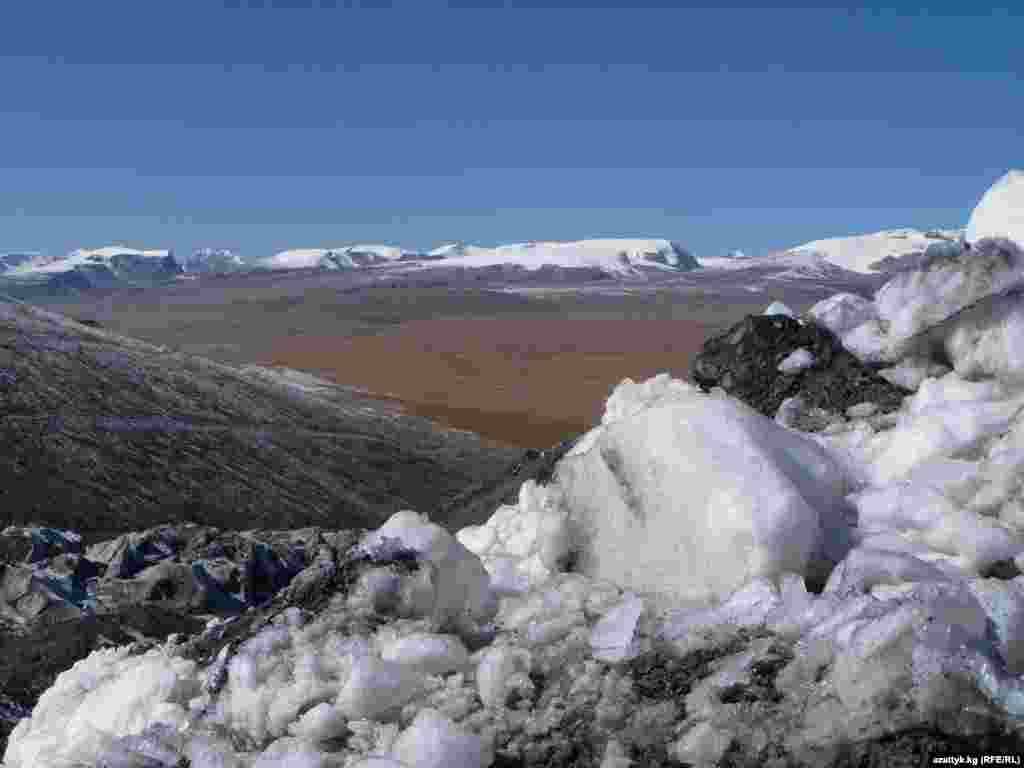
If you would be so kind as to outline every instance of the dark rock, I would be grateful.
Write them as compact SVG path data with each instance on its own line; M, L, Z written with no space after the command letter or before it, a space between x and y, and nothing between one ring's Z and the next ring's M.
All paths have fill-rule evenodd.
M0 561L34 563L65 553L82 553L82 539L72 532L44 527L27 527L9 526L0 533Z
M803 323L782 315L750 315L727 331L708 340L691 365L690 380L704 390L719 387L769 417L774 417L783 401L799 395L806 406L840 414L851 406L866 402L876 405L881 413L896 411L910 392L887 381L845 349L829 330L811 322ZM803 348L815 358L811 367L791 373L779 372L779 364L795 351Z

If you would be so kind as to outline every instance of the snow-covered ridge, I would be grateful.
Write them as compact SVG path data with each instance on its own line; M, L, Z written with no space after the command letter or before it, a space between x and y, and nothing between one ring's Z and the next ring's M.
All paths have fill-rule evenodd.
M378 245L358 245L333 248L295 249L283 251L258 263L265 268L305 268L346 269L405 261L429 261L431 266L456 266L470 268L509 265L535 270L547 267L599 269L604 272L617 275L632 274L643 268L684 271L699 267L697 260L681 245L662 239L593 239L570 242L530 242L484 247L460 243L447 244L423 254L406 251L394 246Z
M133 257L141 259L162 260L172 256L172 251L165 249L157 249L145 250L127 247L122 245L113 245L95 249L78 248L72 251L65 257L51 260L42 258L23 264L11 272L16 275L42 275L66 272L79 267L102 266L110 267L118 257Z
M396 246L359 244L332 248L311 248L289 249L257 262L257 266L272 269L320 268L327 269L350 269L377 264L399 261L408 253Z
M876 273L877 267L872 267L887 258L896 259L907 254L923 252L931 243L960 239L960 230L939 230L893 229L868 234L821 239L791 248L781 254L780 258L803 254L816 254L829 263L849 271L867 274Z
M535 270L549 266L565 268L590 268L616 275L632 274L643 268L685 271L700 267L694 256L677 243L662 239L643 239L607 238L564 242L531 242L502 245L492 248L458 244L445 246L430 252L430 255L444 257L434 263L440 265L479 267L511 264L530 270Z
M233 271L242 269L246 266L244 260L236 253L230 249L206 247L197 249L186 259L182 265L187 272L204 272Z

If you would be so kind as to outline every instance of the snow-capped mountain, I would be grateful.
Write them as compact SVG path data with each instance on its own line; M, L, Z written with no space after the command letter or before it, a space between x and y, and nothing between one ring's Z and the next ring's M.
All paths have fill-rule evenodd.
M965 236L968 242L973 243L987 237L1005 237L1024 245L1024 170L1014 169L1008 172L989 188L973 211L968 223Z
M359 244L334 248L289 249L257 262L257 266L269 269L317 268L334 270L341 269L350 269L398 261L412 254L396 246Z
M597 269L608 274L619 275L635 274L643 268L684 271L700 267L698 261L680 244L660 239L596 239L571 242L531 242L484 247L459 243L447 244L423 254L385 245L358 245L327 249L294 249L281 252L258 263L262 268L278 269L299 268L346 269L391 264L398 262L430 262L430 266L451 266L474 268L508 265L534 270L549 267L569 269Z
M16 271L20 273L31 273L38 274L63 272L82 267L88 268L101 267L115 272L127 269L156 270L168 269L171 261L177 266L171 250L142 250L119 245L114 245L95 249L79 248L72 251L64 258L55 259L47 263L34 262L25 264Z
M662 239L626 239L609 238L562 242L532 242L502 245L494 248L489 248L460 244L447 245L430 252L431 257L442 256L435 264L442 266L480 267L503 265L515 265L531 271L547 267L594 269L613 275L636 274L644 268L683 271L699 268L700 264L692 254L677 243Z
M742 281L742 275L767 274L773 279L798 280L831 280L856 279L864 276L834 263L823 254L815 251L807 251L791 251L775 254L739 258L731 256L713 257L699 257L698 261L706 271L736 272L736 281Z
M143 250L120 245L113 245L95 249L76 248L63 258L49 259L44 257L26 261L3 274L7 292L20 293L27 291L33 295L59 294L92 288L107 288L140 283L147 284L162 282L182 273L182 268L174 258L172 251L164 249Z
M495 250L458 242L444 245L429 251L427 255L435 259L448 258L464 258L477 256L482 253L486 253Z
M961 230L939 230L893 229L869 234L821 239L788 249L779 257L786 258L794 254L818 254L827 262L846 270L863 274L869 274L886 271L886 267L902 257L915 253L922 253L933 243L945 241L958 241L961 236Z
M240 271L247 266L239 255L230 249L222 248L211 248L207 247L195 250L190 256L186 258L182 266L187 273L216 273Z

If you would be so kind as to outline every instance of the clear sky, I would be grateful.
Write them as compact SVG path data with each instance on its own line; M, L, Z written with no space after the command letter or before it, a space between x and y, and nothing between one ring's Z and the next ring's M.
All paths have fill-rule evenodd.
M513 241L625 236L668 237L705 256L738 247L755 253L823 237L897 227L960 227L986 187L1009 168L1024 166L1024 2L995 8L984 3L844 5L823 3L768 8L766 4L623 2L617 5L547 2L351 2L37 0L0 5L0 250L29 249L54 253L117 242L148 247L228 246L255 258L283 249L376 241L426 249L455 239L487 245Z

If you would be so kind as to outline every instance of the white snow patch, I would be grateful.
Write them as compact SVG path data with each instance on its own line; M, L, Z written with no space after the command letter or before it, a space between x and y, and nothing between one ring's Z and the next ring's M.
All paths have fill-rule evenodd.
M955 239L956 232L941 232L942 238L931 233L912 229L896 229L855 236L829 238L813 241L788 249L787 254L817 254L831 264L853 272L868 274L875 273L871 265L890 256L896 258L913 252L922 252L931 244L948 238Z
M790 374L797 373L815 364L815 358L811 352L804 348L797 348L778 364L778 370L783 373Z
M985 193L971 214L966 231L966 240L973 244L985 238L1005 238L1015 241L1024 249L1024 170L1012 169L993 184Z

